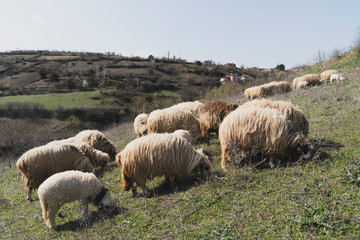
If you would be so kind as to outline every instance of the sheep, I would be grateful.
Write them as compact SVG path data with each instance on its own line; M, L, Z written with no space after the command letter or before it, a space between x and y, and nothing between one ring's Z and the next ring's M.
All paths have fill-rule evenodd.
M150 113L147 123L148 133L163 133L167 132L170 133L176 131L174 130L183 129L189 131L192 137L195 141L200 138L201 133L200 126L200 122L198 118L197 118L191 113L187 111L171 109L163 109L161 110L156 110Z
M134 128L135 134L139 137L140 137L147 134L147 120L149 115L144 113L140 113L134 120Z
M301 81L302 77L295 77L297 78L293 79L292 83L292 87L294 90L299 88L297 86L298 84L299 83L303 81Z
M93 173L83 173L85 172L71 170L58 173L55 174L46 179L39 187L38 192L40 202L42 209L42 215L47 226L51 229L56 229L57 226L55 220L55 216L61 206L67 203L73 202L78 200L83 211L82 212L83 221L85 222L89 220L88 211L88 204L91 203L96 206L100 210L104 209L107 210L116 207L116 201L110 194L109 190L105 188Z
M275 93L279 93L283 92L285 93L291 91L291 89L290 84L284 81L278 82L273 81L273 82L268 83L253 87L249 88L244 91L245 98L248 99L252 99L269 95L274 95Z
M300 89L305 88L310 84L307 82L297 82L296 85L295 89L297 90Z
M245 156L251 156L252 149L257 149L263 155L269 157L269 163L271 168L275 168L277 160L289 157L297 156L302 153L301 158L307 159L311 157L311 152L312 146L307 138L302 134L294 130L291 121L286 119L278 110L253 106L254 107L240 107L232 112L224 119L219 128L219 137L221 146L222 156L221 167L226 172L226 163L232 161L234 157L231 152L236 149L240 149Z
M330 83L332 83L336 81L336 83L340 83L341 81L345 80L345 78L342 74L338 74L338 73L336 74L332 74L330 77Z
M175 131L174 130L173 135L176 135L182 137L191 143L193 143L193 140L191 135L189 131L181 129L179 129Z
M110 161L114 161L116 153L116 148L114 144L111 141L107 140L106 136L101 132L97 130L84 130L80 132L74 137L74 142L84 142L88 144L92 147L103 152L108 153L110 157Z
M340 72L337 70L327 70L323 71L320 75L320 82L325 83L330 80L331 75L333 74L337 74Z
M217 133L220 124L224 118L226 116L232 111L236 109L239 105L237 104L232 104L228 103L218 100L217 100L205 104L200 113L200 127L203 140L207 141L209 144L209 135L210 131L216 132Z
M211 173L212 165L207 156L203 153L202 149L196 149L184 138L171 133L154 134L154 133L136 139L129 143L127 145L116 157L116 161L122 168L122 189L125 191L132 189L133 196L137 195L136 187L139 186L141 187L145 196L149 195L146 186L146 180L159 176L165 176L167 181L168 181L170 177L175 177L176 180L182 180L190 175L193 170L199 170L203 176L209 177Z
M198 101L193 101L195 102L188 101L190 102L182 102L165 109L178 110L182 110L191 112L195 117L199 118L199 115L201 110L204 105L204 104Z
M76 147L89 159L91 163L95 168L98 167L104 168L110 160L110 158L108 154L99 150L95 149L88 144L84 142L67 142L67 138L63 140L56 140L48 143L45 145L53 145L70 144Z
M86 172L93 172L94 169L88 158L74 146L69 144L62 144L60 145L42 146L34 148L24 153L16 162L16 166L20 171L25 182L25 187L28 187L27 199L32 202L32 190L36 190L45 179L56 173L68 170L78 170Z
M255 106L263 108L268 108L275 109L279 111L284 115L285 115L286 119L292 121L293 125L293 128L297 131L301 132L306 136L308 135L309 131L309 123L304 114L298 107L290 103L292 102L282 101L274 101L266 99L263 99L259 100L253 100L249 102L243 104L241 107L246 107Z
M309 85L312 86L321 84L320 78L320 74L307 74L302 76L300 81L303 81L308 82Z

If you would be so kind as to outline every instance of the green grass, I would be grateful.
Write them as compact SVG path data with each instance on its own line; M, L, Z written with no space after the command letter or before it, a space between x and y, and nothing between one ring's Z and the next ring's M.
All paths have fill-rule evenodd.
M100 91L90 91L86 92L82 92L51 94L31 95L0 97L0 106L6 104L10 102L15 102L28 103L30 102L42 104L46 109L54 109L60 106L67 108L103 108L104 104L101 100L105 101L105 98L101 95ZM108 107L114 107L107 104ZM106 98L107 102L110 98Z
M213 165L216 176L212 181L202 182L195 173L183 183L165 185L163 176L148 182L148 187L152 190L153 196L149 198L133 198L131 192L122 192L120 167L113 163L109 163L107 170L101 179L117 200L119 208L107 216L99 216L94 207L91 208L93 220L88 227L80 226L79 220L81 213L77 202L63 206L60 211L63 218L56 218L60 231L54 231L47 228L41 216L41 207L35 193L35 201L27 202L20 173L13 165L11 169L7 166L0 167L0 239L29 239L33 238L48 239L177 239L358 239L360 232L360 193L358 183L358 177L360 162L360 124L359 74L348 74L348 80L341 84L323 85L272 97L272 99L289 100L301 108L310 122L309 139L317 146L312 161L289 164L273 169L259 169L248 166L229 166L229 172L221 175L220 160L221 153L218 139L213 134L209 146L205 144L196 145L207 149L213 156ZM116 144L119 152L134 137L131 122L121 124L104 132Z

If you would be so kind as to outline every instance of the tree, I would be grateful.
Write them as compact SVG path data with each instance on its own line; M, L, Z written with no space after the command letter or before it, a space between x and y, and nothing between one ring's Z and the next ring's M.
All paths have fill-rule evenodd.
M285 65L283 64L278 64L276 67L277 70L280 71L285 71Z

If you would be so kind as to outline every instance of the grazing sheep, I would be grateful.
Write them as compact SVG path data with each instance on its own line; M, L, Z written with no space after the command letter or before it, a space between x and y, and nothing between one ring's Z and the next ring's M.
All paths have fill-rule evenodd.
M323 71L320 75L320 82L325 83L330 80L331 75L333 74L337 74L340 72L337 70L327 70Z
M135 134L139 137L140 137L147 134L147 120L149 115L144 113L140 114L134 119L134 128Z
M88 221L88 204L91 203L96 206L99 210L103 209L107 210L116 207L116 200L111 196L109 191L101 183L93 173L86 173L79 171L67 171L55 174L48 178L39 186L38 193L42 209L42 214L47 226L52 229L56 228L55 216L61 206L67 203L73 202L78 200L83 211L82 212L83 221Z
M63 144L61 145L53 145L47 146L47 145L34 148L24 153L17 161L16 166L21 172L23 179L25 182L25 187L28 187L27 199L32 201L31 193L33 189L37 189L44 180L56 173L68 170L78 170L86 172L93 172L94 170L92 165L87 157L85 157L83 153L74 146L69 144Z
M254 149L258 149L261 154L270 158L270 167L275 167L278 159L283 159L292 156L297 156L302 153L301 157L306 159L310 157L310 153L311 145L308 140L300 133L294 130L291 121L286 120L285 116L275 109L255 107L240 107L232 112L224 119L219 128L219 137L221 145L222 155L221 167L226 171L226 163L233 161L233 157L232 151L237 149L242 151L245 156L251 156ZM305 156L303 152L308 152Z
M165 109L180 110L182 110L191 112L195 117L199 118L199 115L201 110L204 105L204 104L198 101L191 102L192 101L188 102L182 102Z
M173 135L179 136L184 138L191 143L193 143L193 140L191 135L189 131L181 129L175 131L174 130Z
M341 81L345 80L345 77L341 74L332 74L330 78L330 83L332 83L336 81L336 83L340 83Z
M298 77L294 79L293 78L292 84L292 88L295 89L293 90L298 89L297 86L297 84L301 82L302 77Z
M218 100L205 104L200 113L200 127L202 134L202 138L206 141L208 142L209 138L209 132L212 131L217 133L218 131L219 126L222 121L227 115L238 107L238 104L232 104L228 103Z
M300 132L307 136L309 131L309 123L304 114L298 107L290 103L292 102L282 101L274 101L266 99L262 99L260 100L253 100L249 102L243 104L241 107L248 107L255 106L263 108L268 108L275 109L279 111L284 115L285 115L286 119L292 121L293 125L293 127L295 130Z
M111 141L107 140L106 136L101 132L97 130L84 130L80 132L74 137L74 142L84 142L88 144L92 147L103 152L108 153L110 157L110 161L114 161L116 153L116 148L114 144Z
M48 143L47 146L52 145L70 144L76 147L90 160L91 164L95 167L100 167L104 168L110 160L110 158L108 154L92 147L88 144L84 142L67 142L66 139L63 140L56 140Z
M305 88L310 84L307 82L297 82L296 85L295 90L296 88L296 90Z
M245 98L248 99L260 98L264 96L268 96L273 95L277 93L285 93L291 91L291 89L290 84L284 81L278 82L273 81L275 82L272 82L253 87L249 88L244 91Z
M321 84L320 79L320 74L307 74L303 76L302 76L300 81L303 81L308 82L308 85L312 86Z
M187 111L170 109L164 109L160 110L156 110L150 113L147 123L148 129L148 133L163 133L167 132L168 133L174 132L175 130L182 129L189 131L193 139L195 140L199 139L201 134L200 127L200 122L198 118L197 118L191 113Z
M212 166L207 156L202 151L202 149L196 150L185 138L172 134L165 133L161 134L150 134L134 140L127 145L116 157L116 162L122 166L122 189L125 191L132 189L133 195L137 196L136 187L138 186L142 187L144 195L148 195L148 191L146 187L146 180L159 176L165 176L168 181L170 177L174 177L178 180L182 180L188 176L195 169L200 171L202 175L207 176L211 173Z

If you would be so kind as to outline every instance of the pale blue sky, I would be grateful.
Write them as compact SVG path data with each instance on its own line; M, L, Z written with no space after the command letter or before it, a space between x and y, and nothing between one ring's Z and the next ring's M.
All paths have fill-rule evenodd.
M180 1L166 0L18 0L0 0L0 51L23 49L30 50L54 50L100 52L110 51L127 56L136 56L147 57L151 54L158 57L173 55L189 61L200 60L211 60L221 64L232 62L239 66L275 67L279 63L283 63L288 68L302 64L310 64L319 50L330 53L335 49L348 50L353 43L356 29L360 26L360 0L344 0L340 1L310 0L295 1L289 0L185 0Z

